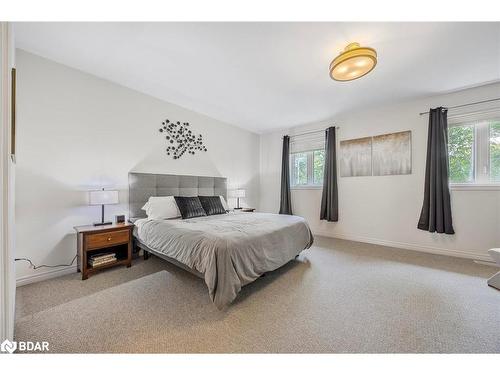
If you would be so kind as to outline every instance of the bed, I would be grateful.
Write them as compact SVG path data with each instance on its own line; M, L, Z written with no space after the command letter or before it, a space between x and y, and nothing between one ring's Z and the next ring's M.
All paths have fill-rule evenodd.
M219 309L226 307L235 299L242 287L255 280L265 273L275 270L292 260L302 251L312 245L313 237L306 221L299 216L258 213L232 212L226 214L198 217L189 219L149 220L141 209L150 196L173 196L220 195L227 197L226 179L220 177L185 176L129 173L129 216L135 225L134 234L137 246L147 253L152 253L196 275L204 280L208 288L210 298Z

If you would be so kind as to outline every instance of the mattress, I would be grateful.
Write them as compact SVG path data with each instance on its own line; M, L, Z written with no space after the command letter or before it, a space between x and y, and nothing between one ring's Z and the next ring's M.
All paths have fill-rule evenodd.
M217 215L186 219L157 220L141 219L135 221L136 229L135 233L140 242L149 248L181 263L203 275L211 299L218 308L222 309L233 301L243 286L255 280L264 273L277 269L296 257L301 251L310 247L313 242L313 237L306 220L298 216L261 213L245 213L239 212L221 215Z

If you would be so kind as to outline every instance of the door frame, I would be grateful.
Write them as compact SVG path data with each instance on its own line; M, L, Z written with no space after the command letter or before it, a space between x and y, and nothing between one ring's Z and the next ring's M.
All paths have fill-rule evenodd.
M0 254L0 340L8 339L12 341L14 333L15 293L14 242L14 158L11 154L12 124L12 98L11 94L12 86L11 73L14 66L15 52L12 25L7 22L0 22L0 125Z

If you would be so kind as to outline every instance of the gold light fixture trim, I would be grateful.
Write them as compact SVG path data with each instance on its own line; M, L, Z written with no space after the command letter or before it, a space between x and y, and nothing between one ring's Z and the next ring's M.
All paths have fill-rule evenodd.
M367 74L373 70L377 63L377 53L375 49L368 47L361 47L359 43L354 42L346 46L343 52L338 55L330 64L330 77L337 81L350 81L361 77Z

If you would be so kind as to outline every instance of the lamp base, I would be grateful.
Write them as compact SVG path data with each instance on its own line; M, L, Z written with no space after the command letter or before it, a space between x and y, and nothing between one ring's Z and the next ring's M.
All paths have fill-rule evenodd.
M111 225L113 223L111 222L96 222L98 223L93 223L94 227L95 226Z

